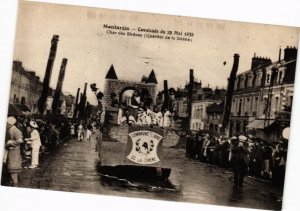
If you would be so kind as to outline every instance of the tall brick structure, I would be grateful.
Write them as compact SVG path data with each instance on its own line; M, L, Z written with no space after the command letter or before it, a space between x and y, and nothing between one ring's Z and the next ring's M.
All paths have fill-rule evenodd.
M110 110L111 104L111 93L115 93L120 101L121 101L122 95L125 91L130 90L136 89L140 90L144 89L148 91L150 95L153 100L153 102L156 102L157 82L154 70L152 70L147 79L145 82L130 81L124 80L119 80L113 65L112 64L105 78L104 90L103 105L106 109Z

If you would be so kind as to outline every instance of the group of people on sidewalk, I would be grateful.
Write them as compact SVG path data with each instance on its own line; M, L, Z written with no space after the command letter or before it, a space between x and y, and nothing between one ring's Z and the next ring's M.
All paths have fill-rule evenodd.
M5 146L3 162L3 174L8 173L9 177L2 176L2 180L8 180L7 181L13 186L18 186L18 175L22 170L22 162L21 145L23 144L27 145L27 147L31 148L31 165L26 168L32 169L37 168L39 164L39 153L41 145L41 141L39 133L37 129L39 127L35 121L30 121L28 131L30 135L26 139L20 129L16 125L17 121L15 117L10 116L7 120L6 134L5 141ZM5 183L4 181L1 182Z
M56 148L62 143L72 137L78 139L78 141L89 140L93 131L93 125L92 121L87 121L84 123L83 121L77 122L66 120L52 122L45 119L37 119L28 117L10 116L7 119L6 136L5 140L2 177L1 184L4 185L18 186L18 175L22 170L24 168L34 169L39 167L39 158L41 153L47 153ZM26 164L28 159L30 159L30 164Z
M272 144L250 135L248 136L242 135L232 136L231 138L219 136L219 137L206 134L199 134L193 135L192 133L188 133L186 139L186 156L207 163L234 170L235 183L235 187L243 187L243 179L246 174L258 178L272 181L276 186L283 186L284 181L287 151L287 141L282 141Z

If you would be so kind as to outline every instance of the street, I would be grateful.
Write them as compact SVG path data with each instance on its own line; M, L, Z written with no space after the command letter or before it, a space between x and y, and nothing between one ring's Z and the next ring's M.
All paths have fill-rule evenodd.
M95 136L89 141L79 142L75 139L70 140L53 152L41 156L40 168L34 169L23 169L20 178L20 187L43 189L72 192L89 193L142 198L187 202L210 204L251 208L276 210L281 209L281 189L273 186L270 182L262 181L247 177L243 189L237 190L233 188L233 176L231 172L218 167L185 158L185 151L181 149L169 149L174 156L174 161L178 168L172 170L170 177L168 181L161 181L157 179L140 179L145 177L139 174L137 178L126 179L102 174L97 171L97 166L98 158L95 149Z

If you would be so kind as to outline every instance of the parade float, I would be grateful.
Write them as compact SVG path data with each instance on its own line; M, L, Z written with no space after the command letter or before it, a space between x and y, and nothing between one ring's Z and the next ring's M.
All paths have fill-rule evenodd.
M100 92L94 83L90 85L98 100L100 123L100 135L99 133L96 147L99 154L99 169L106 174L114 174L140 175L141 171L145 173L144 175L158 177L166 179L170 176L172 165L172 160L176 159L172 153L167 153L177 144L180 137L175 133L171 131L166 123L166 113L161 113L162 108L157 109L156 114L154 111L156 106L153 105L156 100L156 88L157 82L153 70L150 74L144 81L138 82L119 80L118 79L112 65L105 78L104 93ZM139 92L142 105L134 106L130 106L130 98L133 98L135 92ZM140 120L143 112L148 121ZM154 120L155 115L161 115L158 120Z

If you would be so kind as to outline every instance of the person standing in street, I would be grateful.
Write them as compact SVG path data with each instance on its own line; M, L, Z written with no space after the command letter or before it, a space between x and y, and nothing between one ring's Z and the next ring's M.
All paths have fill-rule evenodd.
M243 136L239 136L238 139L232 139L231 142L231 160L230 160L234 174L234 188L241 188L243 187L244 177L247 173L248 171L249 160L250 161L248 148L247 137Z
M93 127L90 122L88 122L86 128L87 128L86 131L86 140L90 140L93 130Z
M21 161L21 157L20 144L23 143L23 136L21 131L15 126L17 120L13 117L8 117L7 122L7 127L5 148L6 150L4 153L4 162L7 166L7 170L10 175L12 183L10 184L13 186L18 186L18 174L21 172L22 168Z
M30 121L30 123L29 124L31 129L30 134L30 138L26 138L25 141L29 142L31 144L32 150L32 154L31 165L28 167L32 169L34 168L37 168L39 164L39 153L41 145L41 142L40 135L37 129L38 127L37 123L34 121Z
M78 140L80 143L83 139L83 134L84 130L83 132L84 129L81 121L80 124L79 123L77 130Z
M73 123L71 123L70 129L71 137L74 138L75 134L75 128Z

